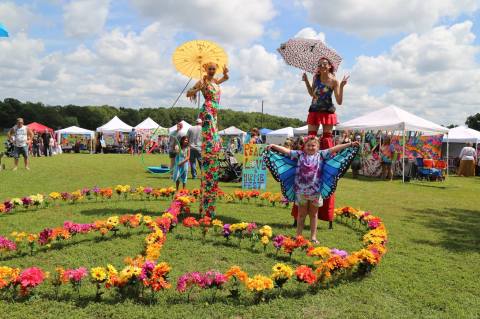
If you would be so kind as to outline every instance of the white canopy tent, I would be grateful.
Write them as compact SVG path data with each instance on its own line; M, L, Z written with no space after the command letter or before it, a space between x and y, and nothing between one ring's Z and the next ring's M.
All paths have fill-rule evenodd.
M133 127L125 123L120 119L116 116L113 118L108 122L95 130L98 132L105 133L109 133L122 132L127 133L131 131Z
M238 128L234 126L231 126L221 131L220 130L219 135L228 136L243 136L247 133Z
M306 125L301 127L295 128L293 130L295 136L301 136L308 135L308 125ZM319 135L323 131L321 126L320 126L318 131ZM336 126L335 127L334 125L333 130L336 130Z
M294 136L294 129L291 127L286 127L284 128L278 129L266 134L266 143L269 144L280 144L284 143L286 139Z
M61 145L61 137L66 134L69 135L85 135L89 137L90 143L90 150L93 151L93 143L95 132L90 130L84 129L76 126L72 126L59 130L55 131L55 132L59 145Z
M454 128L453 128L448 131L448 134L445 134L443 138L443 142L458 143L468 143L468 142L476 144L480 143L480 132L470 128L463 126L459 126Z
M337 126L337 130L381 130L402 132L403 142L402 159L405 158L405 139L407 131L416 132L441 133L445 133L448 135L448 129L444 127L405 111L395 106L389 106L343 123ZM405 180L405 162L402 160L402 179ZM447 159L448 157L448 143L447 145Z
M179 123L182 123L182 128L180 132L180 136L181 134L182 136L187 134L188 130L192 125L183 120ZM175 124L175 125L169 128L169 134L170 134L175 131L176 131L177 127L177 124Z
M135 127L136 130L154 130L158 128L162 128L161 126L149 117L137 125Z

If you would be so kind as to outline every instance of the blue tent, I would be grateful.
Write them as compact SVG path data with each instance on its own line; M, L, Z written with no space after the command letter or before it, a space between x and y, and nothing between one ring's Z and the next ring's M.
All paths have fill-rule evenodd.
M8 32L4 26L0 23L0 37L7 37L9 36Z
M260 129L259 131L261 135L265 135L271 132L272 132L272 130L265 128Z

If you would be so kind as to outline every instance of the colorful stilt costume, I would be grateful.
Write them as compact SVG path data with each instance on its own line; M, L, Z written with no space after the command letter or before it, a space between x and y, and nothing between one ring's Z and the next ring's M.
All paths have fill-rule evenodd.
M335 194L334 193L323 201L323 206L319 207L318 212L318 216L320 220L327 221L333 221L334 217L335 198ZM324 133L320 141L320 148L321 150L330 148L334 146L333 137L332 133Z
M221 147L220 139L217 126L217 113L219 108L220 90L216 84L209 83L204 92L205 101L201 109L200 117L202 121L202 167L201 190L200 213L215 218L215 207L218 190L219 166L219 161L218 157Z

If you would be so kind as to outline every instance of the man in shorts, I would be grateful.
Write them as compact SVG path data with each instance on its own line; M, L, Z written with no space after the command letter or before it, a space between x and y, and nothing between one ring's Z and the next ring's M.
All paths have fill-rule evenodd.
M24 159L25 170L29 170L28 151L29 144L31 143L33 136L33 132L26 126L24 126L24 122L22 118L18 118L15 125L8 133L8 139L13 142L14 146L14 166L13 171L16 171L18 168L19 157L21 153Z

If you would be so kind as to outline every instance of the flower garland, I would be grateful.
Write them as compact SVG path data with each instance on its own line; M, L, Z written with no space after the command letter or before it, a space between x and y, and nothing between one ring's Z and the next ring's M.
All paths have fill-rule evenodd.
M386 252L387 232L381 219L363 211L347 207L335 210L335 215L343 221L350 219L367 230L362 239L364 247L358 251L350 253L335 248L321 247L314 247L312 243L300 236L293 238L281 234L274 236L272 228L267 225L258 228L256 224L243 222L234 224L225 224L219 219L212 220L206 216L198 220L191 216L184 218L182 224L191 231L192 237L194 228L202 228L203 240L211 227L227 240L233 234L241 244L243 239L248 239L252 248L259 242L265 251L270 242L276 252L282 251L291 257L295 250L303 251L308 256L314 258L313 265L300 265L294 268L283 263L274 264L270 275L256 274L251 277L238 266L234 265L224 273L212 269L204 273L196 272L183 274L178 278L176 288L179 293L187 293L187 300L190 300L190 293L194 288L212 290L212 301L215 300L215 293L228 285L231 297L239 298L241 286L253 294L256 302L265 300L269 293L275 289L279 291L294 277L299 284L305 284L313 289L327 288L341 279L368 274L378 264ZM145 298L145 290L150 291L150 298L154 298L157 291L172 288L168 276L171 268L167 263L158 261L162 247L166 241L168 232L177 225L180 214L190 212L189 205L196 200L188 191L177 193L170 206L161 217L154 219L140 214L117 216L112 216L104 220L97 220L89 224L78 224L67 220L61 227L46 228L36 235L23 232L12 232L13 241L5 237L0 237L0 253L7 254L20 251L25 242L33 255L36 247L51 247L56 243L69 240L75 235L93 232L99 232L101 236L111 233L116 234L121 228L135 228L145 225L149 232L145 239L145 248L143 253L134 258L125 258L126 265L120 271L111 265L93 267L89 271L85 266L74 269L57 268L52 276L38 267L22 269L12 267L0 266L0 293L11 293L12 300L29 295L38 286L48 279L58 295L59 286L69 283L74 291L80 294L80 287L88 276L96 288L96 300L100 299L105 289L114 289L123 297Z

